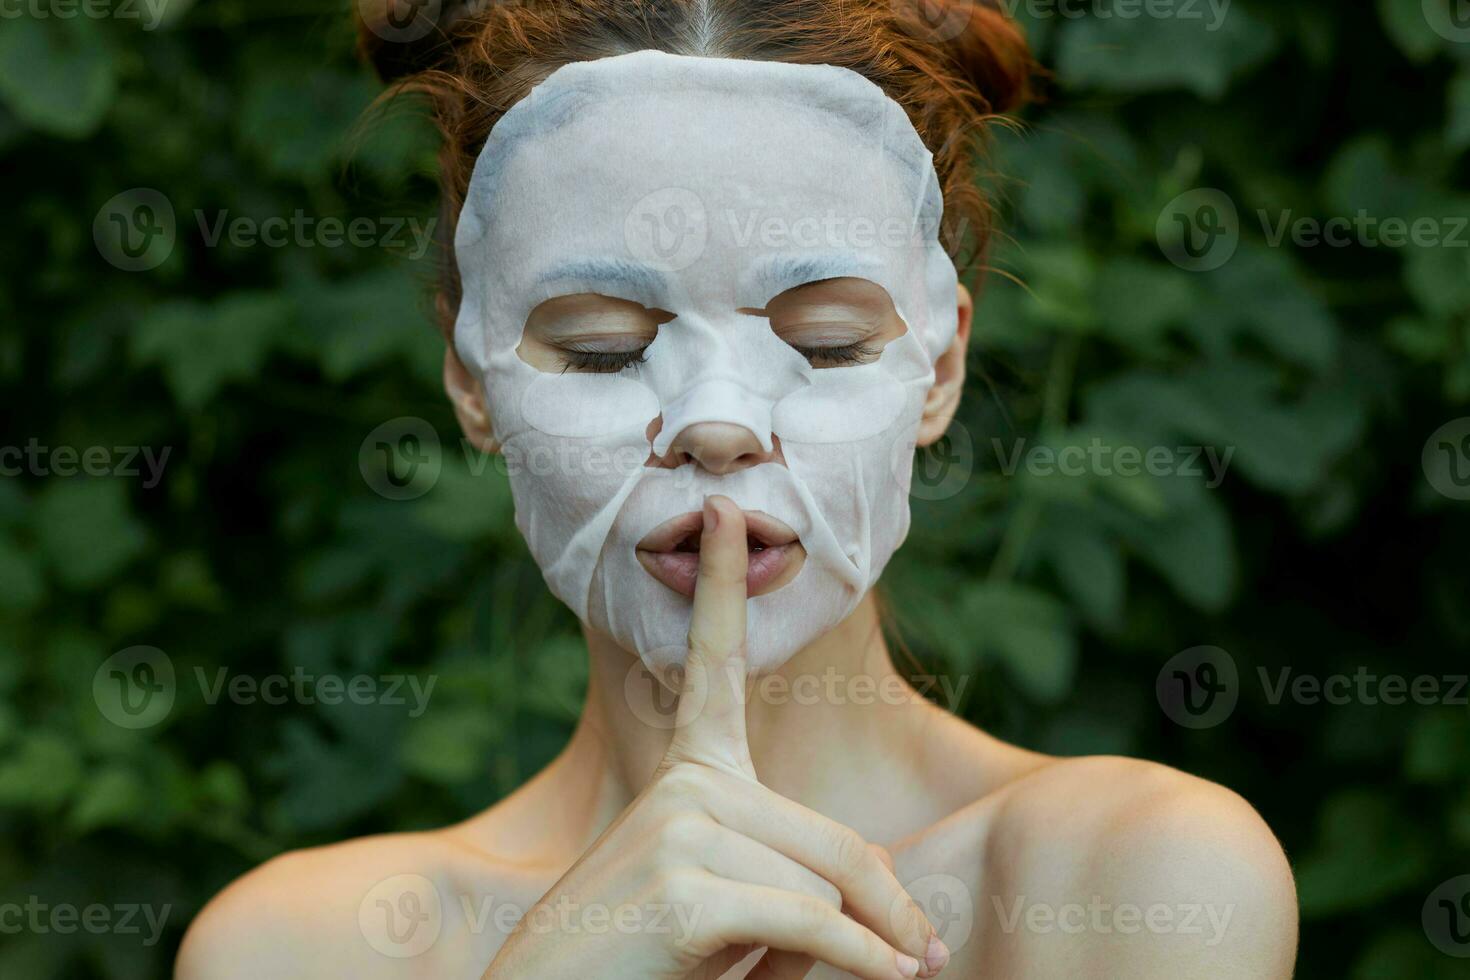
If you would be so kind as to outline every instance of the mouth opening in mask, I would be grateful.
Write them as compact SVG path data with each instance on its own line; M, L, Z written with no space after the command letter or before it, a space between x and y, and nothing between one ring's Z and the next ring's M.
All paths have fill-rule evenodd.
M703 527L703 514L694 510L668 520L641 539L635 549L639 563L648 574L661 584L687 598L692 598L698 571L700 544ZM807 558L806 550L795 531L788 525L760 511L748 510L745 514L747 529L748 568L746 582L748 597L755 597L772 593L790 584L800 572Z

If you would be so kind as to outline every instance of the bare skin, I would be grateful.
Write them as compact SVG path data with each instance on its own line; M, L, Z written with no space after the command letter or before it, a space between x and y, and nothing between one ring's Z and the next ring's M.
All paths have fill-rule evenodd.
M194 921L176 965L180 980L257 977L492 977L605 976L788 977L896 976L894 956L923 953L928 928L907 917L908 887L948 947L948 961L937 974L922 964L919 974L959 978L1139 977L1286 978L1295 959L1296 905L1290 869L1276 839L1250 805L1229 790L1157 764L1111 757L1058 759L1007 746L912 693L893 666L870 595L849 618L741 697L712 684L697 698L706 707L670 730L653 709L653 687L624 684L637 661L602 635L587 631L592 674L582 720L561 756L529 782L486 812L440 831L379 836L283 855L232 884ZM708 901L721 921L665 925L673 935L653 943L649 918L630 935L531 925L565 895L589 907L666 863L713 858L730 848L742 858L716 870L726 891ZM712 563L745 559L707 545L701 558L691 665L738 666L744 625L743 577ZM411 957L386 955L376 929L375 887L404 874L427 878L443 902L433 945ZM738 897L731 880L775 879L790 891L850 912L842 922L819 917L799 936L768 902ZM961 387L970 308L961 290L961 337L940 365L920 438L932 441L948 426ZM750 455L739 430L693 425L675 446L694 465L731 466ZM449 391L470 437L493 448L480 400L450 358ZM664 834L672 798L708 819L691 854L680 855L678 837ZM835 859L805 852L790 866L785 856L817 840L837 840L843 827L869 846ZM741 826L739 810L753 800L768 814L792 813L790 839L774 840L772 820ZM658 970L626 967L639 943ZM519 931L499 911L533 913ZM725 500L725 527L741 518Z

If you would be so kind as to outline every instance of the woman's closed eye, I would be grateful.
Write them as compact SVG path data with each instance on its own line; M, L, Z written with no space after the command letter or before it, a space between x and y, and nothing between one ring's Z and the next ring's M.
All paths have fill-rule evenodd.
M573 294L548 300L537 307L528 319L518 353L523 360L540 370L552 373L582 373L611 374L631 369L644 362L647 350L656 338L660 326L674 319L674 314L635 303L598 294Z
M620 349L589 341L582 341L560 347L557 352L563 374L569 371L584 373L616 373L645 362L649 342L635 347Z

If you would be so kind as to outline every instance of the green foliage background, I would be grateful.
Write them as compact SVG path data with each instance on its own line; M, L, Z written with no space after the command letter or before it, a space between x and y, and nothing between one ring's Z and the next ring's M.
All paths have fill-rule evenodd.
M170 905L165 941L146 947L137 935L0 935L0 977L162 977L187 919L225 882L276 852L364 833L439 825L491 804L553 756L574 722L586 669L574 622L548 595L515 532L503 477L464 454L437 379L442 346L427 317L434 258L391 247L208 247L194 216L432 217L433 135L408 105L357 126L378 87L354 60L347 3L327 0L174 0L156 31L135 20L19 16L0 21L0 157L8 174L0 308L3 445L169 448L163 481L24 474L0 479L0 900ZM1205 21L1038 17L1018 9L1054 79L1051 97L996 153L1008 233L992 263L1026 284L992 276L977 320L973 386L952 453L973 447L974 469L958 493L915 501L915 531L886 581L905 638L923 665L971 678L960 711L1001 736L1047 752L1138 754L1223 782L1253 801L1284 840L1298 874L1304 919L1301 977L1465 977L1466 963L1435 951L1420 926L1421 905L1438 882L1470 871L1470 712L1464 707L1273 703L1257 673L1463 675L1470 643L1467 505L1434 492L1419 463L1428 435L1470 409L1470 249L1272 246L1256 216L1469 216L1470 48L1433 32L1419 0L1236 2L1216 32ZM1086 445L1095 435L1111 445L1234 447L1224 486L1189 477L1006 477L991 444ZM428 709L210 704L194 673L411 674L439 679ZM1155 678L1171 655L1203 643L1229 650L1242 676L1239 708L1219 726L1195 732L1168 721L1155 698ZM106 721L93 698L92 677L109 654L138 643L165 650L179 676L176 705L161 725L129 732ZM1222 188L1241 210L1241 249L1215 272L1183 272L1161 254L1154 228L1169 201L1195 187ZM375 426L406 415L429 420L446 445L437 485L407 503L375 495L359 470L359 450ZM126 273L103 261L91 228L112 196L138 186L163 192L178 215L178 242L158 269Z

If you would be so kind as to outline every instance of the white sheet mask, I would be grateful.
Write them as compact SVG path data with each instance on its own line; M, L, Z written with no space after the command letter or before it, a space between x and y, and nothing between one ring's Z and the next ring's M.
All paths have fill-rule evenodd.
M478 158L454 242L465 292L455 331L459 357L482 377L496 436L506 452L518 524L554 593L578 615L661 672L684 659L691 602L647 574L634 546L662 522L700 508L706 494L719 493L792 526L809 555L791 583L747 602L750 670L771 671L850 613L878 577L909 528L908 492L916 434L936 358L951 345L956 329L956 271L938 236L943 201L931 156L900 106L860 74L842 68L640 52L562 67L504 115ZM793 286L836 277L858 277L883 286L908 330L866 365L814 368L759 316L749 314ZM659 329L642 362L614 375L539 371L517 353L530 313L548 298L594 292L676 315ZM785 459L716 476L692 462L672 469L645 465L691 425L712 420L744 426L770 451L777 436ZM662 428L650 444L650 423L662 416Z

